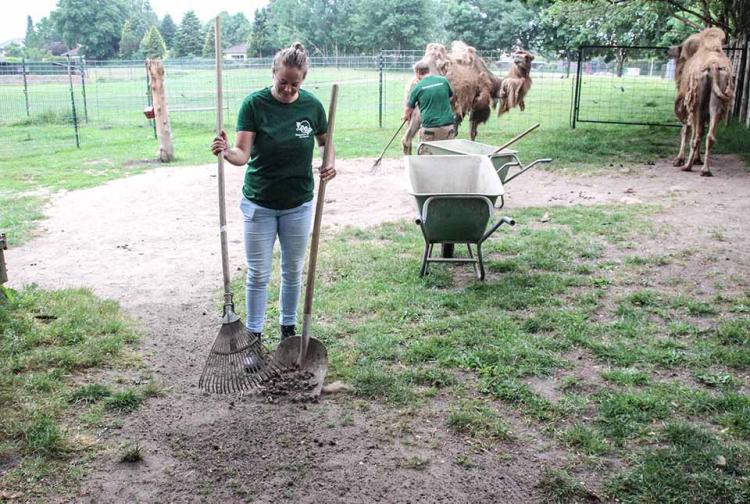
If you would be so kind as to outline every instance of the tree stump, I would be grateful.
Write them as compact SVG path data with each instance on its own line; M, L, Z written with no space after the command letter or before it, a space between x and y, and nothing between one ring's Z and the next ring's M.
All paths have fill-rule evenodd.
M164 85L164 67L161 59L146 59L146 65L149 75L150 86L153 99L153 103L157 136L159 143L158 159L162 162L171 162L174 158L170 124Z

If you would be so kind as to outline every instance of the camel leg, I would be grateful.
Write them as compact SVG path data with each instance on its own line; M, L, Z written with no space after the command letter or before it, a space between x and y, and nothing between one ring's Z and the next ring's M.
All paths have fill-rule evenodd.
M673 166L678 167L683 166L685 161L685 150L689 133L689 127L687 123L683 123L681 130L681 138L680 149L678 155L673 162ZM690 167L688 166L686 171L689 171Z
M710 111L710 120L706 138L706 142L703 165L701 171L701 176L712 176L709 159L711 150L715 141L715 134L718 124L722 117L723 104L717 102L718 98L714 95L712 95L709 109Z
M470 138L473 142L474 141L478 133L478 124L475 120L470 120Z
M697 112L698 120L693 122L692 129L692 135L689 158L686 164L682 168L683 171L691 171L691 168L695 162L696 157L700 147L700 143L704 128L702 118L699 112Z

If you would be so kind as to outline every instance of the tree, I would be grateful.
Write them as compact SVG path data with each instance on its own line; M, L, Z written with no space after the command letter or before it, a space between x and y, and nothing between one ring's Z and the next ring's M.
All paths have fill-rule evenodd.
M379 49L423 49L427 43L433 41L431 36L437 25L435 16L436 6L432 0L416 0L409 2L403 2L399 0L381 0L374 4L371 0L358 0L352 22L355 49L369 52Z
M31 16L27 16L27 22L26 33L24 41L24 44L27 49L36 48L39 46L39 38L34 28L34 24Z
M44 17L39 21L37 22L35 28L37 40L40 47L45 47L54 42L61 42L62 38L57 30L54 22L48 17Z
M170 15L168 13L162 20L161 25L160 23L159 31L163 39L166 46L171 49L173 45L177 27L174 23Z
M89 58L106 59L113 57L117 54L123 26L129 14L129 3L125 0L59 0L56 9L49 15L53 22L63 41L69 48L81 44L83 54Z
M173 49L174 56L178 57L195 56L202 54L203 38L203 31L199 20L194 11L190 10L184 15L179 27L175 36L175 41Z
M135 23L131 18L125 22L123 27L119 45L119 56L123 59L128 59L135 56L139 48L143 36L139 36Z
M202 56L206 58L215 58L215 29L211 26L207 28L204 38L204 42L202 52ZM224 31L222 28L222 32ZM222 42L223 44L223 37Z
M248 50L248 55L253 56L261 56L268 54L276 49L272 44L270 38L270 30L268 20L268 6L258 9L256 9L252 28L247 40Z
M154 26L152 26L142 40L140 46L140 53L146 58L152 59L157 58L164 59L167 51L165 43L158 29Z
M243 13L237 13L222 20L222 41L225 45L225 47L229 47L240 44L245 42L251 30L251 25Z
M140 57L139 51L141 42L151 27L158 24L158 20L156 15L152 9L148 0L131 0L131 15L123 27L122 33L119 46L119 54L121 58L126 58Z

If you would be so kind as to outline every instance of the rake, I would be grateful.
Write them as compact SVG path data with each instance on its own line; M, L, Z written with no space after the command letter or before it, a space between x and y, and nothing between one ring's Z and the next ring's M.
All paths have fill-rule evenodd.
M218 156L218 181L220 233L224 296L222 326L210 351L199 380L199 387L206 391L216 393L228 393L241 391L250 388L257 378L245 370L245 363L250 359L262 360L265 354L259 339L247 331L239 316L235 312L229 272L226 223L224 167L223 151ZM221 134L223 126L223 104L220 19L216 17L215 24L216 72L217 92L217 114L216 123L217 135Z

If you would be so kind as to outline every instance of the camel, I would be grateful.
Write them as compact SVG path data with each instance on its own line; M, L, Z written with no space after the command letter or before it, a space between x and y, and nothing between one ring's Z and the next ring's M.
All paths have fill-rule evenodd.
M691 171L693 164L700 163L700 143L706 122L709 122L701 176L711 176L710 163L710 151L715 141L715 132L719 122L726 116L733 95L730 60L724 53L722 47L725 41L724 32L717 28L709 28L697 34L692 35L679 46L671 47L668 54L675 59L675 77L677 88L674 110L676 115L682 124L680 150L673 163L684 171ZM687 163L685 159L685 150L688 134L692 130L691 147Z
M474 141L478 133L478 125L487 121L499 101L507 107L504 112L513 107L518 106L523 110L523 99L531 83L529 76L530 62L534 57L522 50L515 54L524 56L514 57L514 63L505 79L510 79L503 92L503 80L494 75L474 48L460 41L453 41L450 54L441 43L429 43L421 60L429 64L431 73L447 76L456 98L453 106L457 129L468 114L470 123L470 138ZM419 130L421 118L417 107L412 115L402 142L405 155L411 154L412 140ZM406 97L417 80L413 79L406 87ZM524 67L519 69L519 64Z
M521 50L513 54L513 63L510 68L507 76L503 79L499 97L500 105L498 108L498 117L512 108L517 106L521 111L525 111L525 104L524 99L532 83L530 76L531 63L535 57L529 53Z

